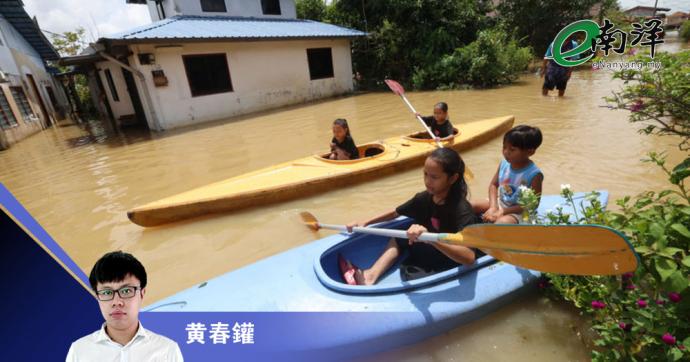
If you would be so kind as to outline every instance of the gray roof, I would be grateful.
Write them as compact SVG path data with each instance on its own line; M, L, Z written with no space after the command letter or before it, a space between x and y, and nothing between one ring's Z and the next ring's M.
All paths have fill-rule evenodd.
M38 53L43 60L55 60L59 59L59 55L53 47L51 43L47 40L35 22L29 16L24 9L23 3L19 0L2 0L0 3L0 13L24 38Z
M115 43L143 43L159 41L213 41L288 39L333 38L351 38L367 35L360 31L310 20L265 18L206 16L175 16L170 18L139 27L120 33L105 37L101 39Z

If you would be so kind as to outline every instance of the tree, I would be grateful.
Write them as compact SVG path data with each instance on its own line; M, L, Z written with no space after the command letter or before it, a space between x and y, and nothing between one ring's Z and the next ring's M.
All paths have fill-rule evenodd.
M326 12L326 5L324 0L296 0L296 8L297 18L302 19L308 19L317 21L321 21L323 19Z
M88 43L85 38L85 30L83 27L79 27L74 31L67 31L61 34L51 33L51 42L60 55L65 56L72 56L77 55L87 47Z
M51 33L51 43L61 56L74 56L79 54L88 46L88 42L85 38L85 28L79 27L73 31L66 31L61 34ZM87 107L86 112L91 114L95 113L95 109L91 100L91 96L86 75L82 74L76 74L70 80L70 92L73 93L76 99L78 109L85 105ZM65 66L56 66L62 73L71 69Z
M601 4L600 14L604 13L609 9L617 6L616 1L607 0L603 1L597 0L503 0L497 8L501 21L505 22L508 29L514 29L518 38L523 39L533 48L536 54L544 54L548 46L562 28L574 21L591 18L590 9L596 4Z
M444 55L452 53L456 48L466 45L475 40L479 31L487 27L489 20L486 14L490 8L490 1L454 0L450 1L444 0L337 0L327 6L323 21L368 32L369 37L356 39L353 43L353 57L354 69L362 74L364 86L381 86L383 78L394 78L408 83L416 67L425 68L435 63Z

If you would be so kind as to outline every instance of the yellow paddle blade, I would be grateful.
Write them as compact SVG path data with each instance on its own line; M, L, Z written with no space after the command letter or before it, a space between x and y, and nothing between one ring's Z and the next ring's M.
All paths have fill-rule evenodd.
M519 266L546 272L581 275L609 275L620 274L635 270L638 263L637 256L624 236L616 230L603 226L593 225L513 225L478 224L466 227L461 233L444 235L443 241L479 248L500 260Z
M314 215L309 212L305 211L304 211L300 213L300 217L301 217L303 223L311 229L315 231L319 230L319 226L318 221Z
M481 249L486 253L501 261L528 269L537 270L543 272L573 275L618 275L636 270L637 265L637 260L632 251L624 249L605 253L557 255L553 254L529 254L490 249Z

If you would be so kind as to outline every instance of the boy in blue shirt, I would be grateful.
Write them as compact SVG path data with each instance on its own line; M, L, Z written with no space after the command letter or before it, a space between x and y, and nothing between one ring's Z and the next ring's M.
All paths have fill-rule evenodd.
M522 187L530 187L537 195L541 195L543 179L543 173L530 158L542 142L542 135L539 128L519 124L504 135L502 151L504 158L500 163L497 171L491 181L489 187L489 199L484 201L472 202L474 213L481 214L484 222L508 224L519 224L522 220L523 209L518 202Z

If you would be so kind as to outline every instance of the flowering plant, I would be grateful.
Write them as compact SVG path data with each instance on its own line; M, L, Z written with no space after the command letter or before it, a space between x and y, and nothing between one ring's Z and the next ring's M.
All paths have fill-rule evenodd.
M648 161L659 165L677 189L643 193L634 198L626 197L616 202L621 210L617 212L607 211L599 201L597 192L588 193L580 203L576 205L570 185L561 185L561 195L573 210L573 215L563 213L563 207L558 207L536 222L544 224L600 224L612 227L626 234L641 259L638 269L618 276L567 276L550 274L546 276L548 280L540 284L552 297L566 299L592 318L592 327L597 336L593 343L592 359L598 361L621 360L690 360L690 230L690 193L684 187L684 179L665 167L665 158L652 152Z

